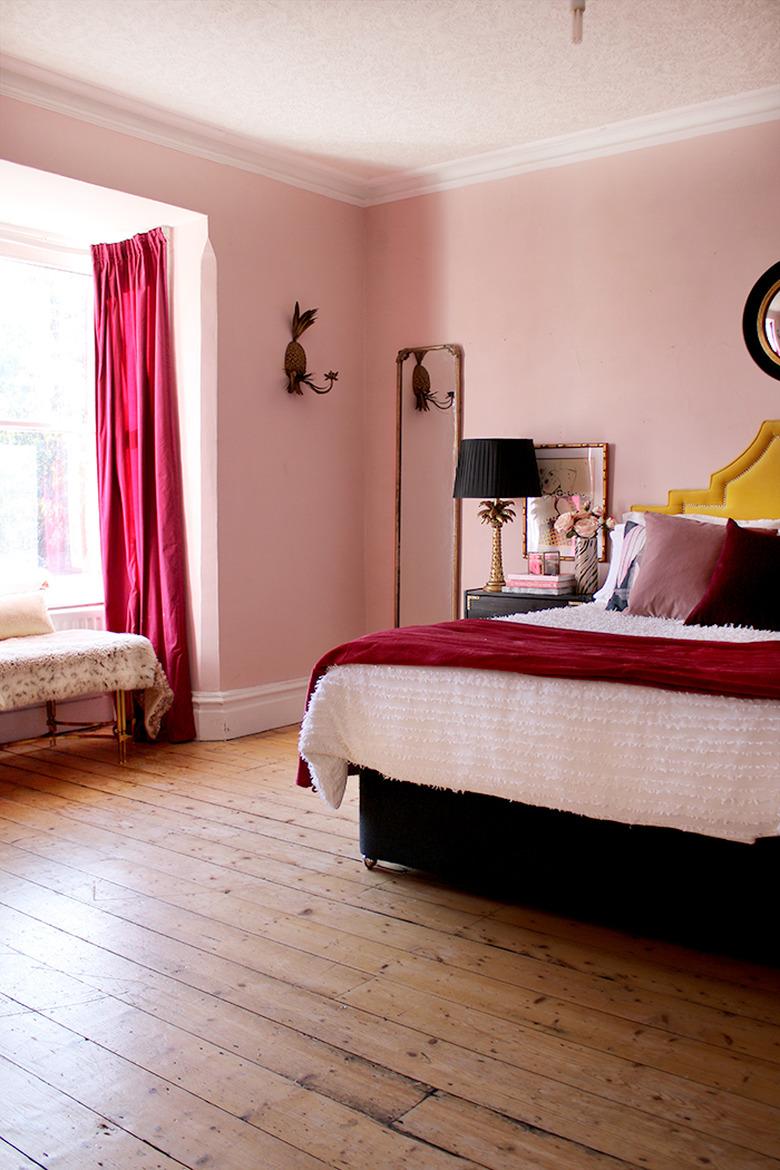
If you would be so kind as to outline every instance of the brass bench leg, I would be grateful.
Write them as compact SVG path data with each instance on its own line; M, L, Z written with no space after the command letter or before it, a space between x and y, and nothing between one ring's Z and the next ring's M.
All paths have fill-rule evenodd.
M128 731L127 693L123 690L118 689L115 693L116 725L118 756L120 765L126 764L127 758L127 743L131 736Z
M46 701L46 713L47 725L50 737L50 747L56 748L57 725L56 716L56 704L54 700Z

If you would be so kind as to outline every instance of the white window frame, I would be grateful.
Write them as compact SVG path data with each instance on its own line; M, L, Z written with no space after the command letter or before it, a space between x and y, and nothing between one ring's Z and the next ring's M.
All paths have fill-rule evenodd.
M91 276L93 270L90 250L82 246L75 246L57 235L37 232L14 225L0 224L0 257L87 276ZM104 628L104 605L102 600L98 602L85 602L81 604L55 604L50 607L53 622L57 629L74 628ZM94 384L94 347L87 345L87 375L90 382ZM14 420L5 424L0 419L0 425L20 427L32 427L38 430L46 430L47 426L27 422L23 423Z

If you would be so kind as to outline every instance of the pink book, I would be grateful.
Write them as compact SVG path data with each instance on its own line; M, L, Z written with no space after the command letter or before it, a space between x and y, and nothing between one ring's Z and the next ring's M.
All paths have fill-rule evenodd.
M576 581L573 575L547 576L536 575L522 576L511 575L506 578L506 585L513 588L528 588L553 590L572 587Z

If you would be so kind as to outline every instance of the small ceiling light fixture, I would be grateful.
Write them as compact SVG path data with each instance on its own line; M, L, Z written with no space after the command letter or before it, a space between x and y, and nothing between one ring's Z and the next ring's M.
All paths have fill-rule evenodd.
M586 5L586 0L570 0L570 5L572 13L572 43L577 44L582 43L583 29L583 17Z

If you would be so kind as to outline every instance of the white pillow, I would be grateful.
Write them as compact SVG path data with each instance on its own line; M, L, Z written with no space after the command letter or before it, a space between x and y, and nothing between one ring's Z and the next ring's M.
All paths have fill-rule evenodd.
M593 602L606 606L616 588L621 556L622 545L625 528L625 523L616 525L609 533L611 546L608 573L605 581L601 588L594 594Z
M736 519L735 521L739 526L749 528L758 528L760 527L774 529L780 531L780 519L776 518L769 518L767 519ZM706 523L712 523L724 526L728 523L728 517L719 517L693 513L684 513L680 515L684 519L695 520Z
M49 616L45 598L42 591L32 593L0 595L0 640L31 635L53 633L54 628Z
M672 514L677 518L724 526L728 523L729 517L715 516L693 512L687 513ZM740 519L735 521L739 526L752 528L756 527L771 528L780 531L780 518L771 518L769 519L752 519L748 520ZM630 511L623 514L623 521L632 521L644 526L646 513Z

